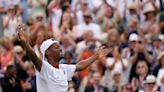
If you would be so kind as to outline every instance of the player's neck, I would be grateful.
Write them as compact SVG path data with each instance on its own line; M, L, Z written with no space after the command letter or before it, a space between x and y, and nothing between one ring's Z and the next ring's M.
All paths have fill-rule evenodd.
M50 63L53 67L58 68L59 68L59 62L52 62L54 63Z
M59 68L59 62L57 61L55 61L52 59L53 60L49 60L49 62L53 67L58 68Z

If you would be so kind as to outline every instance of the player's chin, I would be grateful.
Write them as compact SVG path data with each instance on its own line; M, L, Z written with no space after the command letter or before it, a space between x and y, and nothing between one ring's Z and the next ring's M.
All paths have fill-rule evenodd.
M63 59L64 58L64 54L62 52L60 55L60 59Z

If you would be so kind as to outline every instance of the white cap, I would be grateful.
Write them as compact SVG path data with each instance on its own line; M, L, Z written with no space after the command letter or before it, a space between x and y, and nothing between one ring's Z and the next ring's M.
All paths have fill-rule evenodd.
M156 77L153 75L148 75L146 78L145 82L146 84L149 83L156 83Z
M138 35L134 33L129 36L129 41L138 41L139 39Z
M53 38L46 40L41 44L40 49L41 52L43 56L43 59L45 59L45 53L48 48L55 43L60 43L58 41L54 40L52 39Z
M24 49L20 46L18 45L14 47L14 52L17 52L15 53L19 52L18 53L24 51L22 50Z

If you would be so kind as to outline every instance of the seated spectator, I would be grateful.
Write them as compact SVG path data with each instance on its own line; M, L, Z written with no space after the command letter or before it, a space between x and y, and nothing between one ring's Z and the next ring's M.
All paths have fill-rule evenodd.
M10 66L7 66L7 70L5 74L5 77L0 79L0 83L2 87L2 91L5 92L23 92L23 87L22 89L21 81L17 78L16 74L17 76L16 67L12 65L8 65Z
M9 38L5 37L1 39L0 44L2 47L2 51L0 53L0 57L1 67L3 70L7 70L6 69L9 64L13 64L14 62L14 55L12 51L12 43Z
M141 62L141 60L137 62L135 73L137 74L132 78L132 84L133 82L136 88L134 88L138 91L145 89L144 88L143 82L149 73L149 68L146 62L142 60Z
M30 60L28 56L27 56L25 51L24 51L22 47L17 45L18 46L14 46L13 51L14 51L15 59L15 64L17 71L17 77L22 80L25 81L26 80L28 76L25 70L26 70L26 65Z
M102 86L100 83L101 78L102 78L100 73L99 72L95 72L94 74L93 72L92 80L93 80L92 84L87 86L85 90L85 92L108 92L108 89L107 88Z
M74 57L73 59L73 54L70 52L65 52L64 57L60 62L60 63L65 64L75 64L76 63Z
M134 89L133 88L131 84L126 84L128 85L124 85L121 91L122 92L136 92L132 90Z
M159 88L156 82L156 77L153 75L149 75L145 78L147 79L143 82L145 82L144 85L144 92L161 92L159 89Z
M109 88L110 92L119 92L121 89L123 84L121 83L122 81L122 72L119 70L116 70L112 71L112 80L113 78L112 83L111 81L109 85L111 86Z
M87 85L90 85L92 82L92 78L94 73L100 71L98 69L98 65L95 63L93 63L89 69L89 71L88 75L84 77L81 81L79 89L79 92L84 92Z
M26 81L23 85L23 87L25 91L26 92L37 92L36 87L36 73L35 68L32 63L28 63L26 71L27 71L29 77L28 77Z

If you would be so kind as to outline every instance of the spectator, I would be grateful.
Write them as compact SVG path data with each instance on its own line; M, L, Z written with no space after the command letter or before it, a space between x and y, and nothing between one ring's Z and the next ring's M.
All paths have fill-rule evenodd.
M17 11L15 6L13 5L11 5L8 7L7 16L4 17L3 23L3 27L5 28L4 32L4 36L9 36L16 35L16 26L20 23L22 23L22 20L20 16L18 14L17 16Z
M118 31L114 28L114 29L109 30L108 34L106 40L107 38L106 45L108 47L118 46L120 44L119 40L120 40Z
M92 31L93 35L94 38L99 39L100 39L100 36L99 35L101 34L101 30L99 25L95 23L92 22L92 17L90 11L85 11L83 15L84 19L84 23L77 25L74 30L75 34L77 38L81 38L83 34L87 31Z
M93 78L92 76L93 80L93 83L92 84L87 86L85 90L85 92L100 92L98 91L104 92L108 92L108 89L107 88L100 85L101 75L99 72L95 72L94 74L93 72Z
M149 73L149 68L145 61L138 61L137 64L135 74L136 72L136 77L135 75L132 79L132 83L133 82L136 88L135 89L139 91L144 89L144 87L143 82Z
M164 57L164 52L161 52L158 57L159 63L159 65L157 66L155 71L154 71L157 75L157 84L159 85L163 84L163 80L164 76L163 71L164 73L164 66L163 68L164 64L163 62L164 62L163 58L164 59L163 55Z
M80 5L80 9L81 10L77 11L76 16L77 24L80 24L84 22L84 17L83 16L84 12L88 10L88 4L87 0L81 0Z
M28 77L26 81L23 85L23 87L25 91L26 92L37 92L36 87L36 73L35 68L31 62L29 63L28 64L26 70L28 74L29 77Z
M126 59L122 58L121 54L121 50L118 46L114 46L113 48L112 55L114 57L107 57L106 62L105 64L106 68L104 76L105 77L104 84L106 84L106 86L112 85L113 85L111 82L113 79L114 81L113 76L115 74L111 74L116 72L115 71L117 72L119 70L120 72L119 73L120 75L119 84L125 84L123 80L121 79L125 79L124 76L121 75L124 74L128 66L127 63L128 65L128 61ZM110 86L110 88L108 88L111 90L113 89L110 89L111 88L112 88L114 87Z
M135 76L134 72L132 71L135 71L136 65L138 62L138 61L142 60L147 63L150 64L151 64L152 60L152 56L148 50L146 48L146 44L144 40L140 40L138 37L138 35L133 33L133 34L130 35L129 40L131 42L130 45L131 49L129 50L130 54L130 60L132 64L132 66L130 74L130 81L131 81L133 76Z
M12 65L9 65L7 68L7 70L4 78L1 78L1 82L0 82L2 87L2 91L5 92L14 92L12 91L17 92L23 92L23 87L22 89L21 81L17 78L16 74L17 76L16 67Z
M20 80L24 80L25 81L28 76L25 70L26 66L26 63L30 61L27 55L26 54L26 53L21 46L15 46L13 49L15 57L15 64L17 71L17 76Z
M164 62L163 64L164 59L163 61L164 57L162 56L164 56L164 52L162 52L158 55L157 60L158 60L158 64L153 71L154 75L157 76L159 72L159 70L164 68Z
M148 75L146 78L144 85L144 92L154 92L161 91L157 89L159 88L158 85L156 83L156 77L153 75Z
M29 13L33 18L35 15L35 13L40 12L45 15L45 6L47 2L45 1L47 0L41 0L37 1L29 0L28 3L28 7L31 8L31 12Z
M125 85L124 85L121 91L122 92L134 92L132 86L129 84Z
M9 38L5 37L6 38L1 39L1 43L0 43L2 47L2 50L0 54L1 63L1 67L3 70L7 70L6 69L9 64L13 64L14 62L14 55L12 51L12 43Z
M112 79L113 79L111 83L110 84L110 89L109 87L110 92L119 92L121 89L123 84L121 83L122 79L121 76L122 78L122 74L120 70L116 70L112 71Z
M164 47L162 45L162 41L159 37L159 35L153 35L151 38L152 44L151 42L152 46L151 50L152 54L153 60L151 64L151 68L153 69L151 69L152 71L155 67L155 65L156 67L158 62L155 61L159 61L157 59L157 57L159 54L160 53L164 50Z
M74 57L73 59L73 54L70 52L65 52L64 58L60 61L60 63L67 64L75 64L76 63Z
M72 32L74 24L73 18L70 13L66 12L64 12L61 17L61 19L59 27L54 31L52 32L54 32L54 36L59 39L63 36L65 36L67 34L71 35L72 38L75 39L73 32Z
M81 81L79 89L79 92L84 92L87 85L90 85L92 82L92 78L94 73L99 71L98 68L97 64L95 63L93 63L89 69L89 71L88 75L84 77Z

